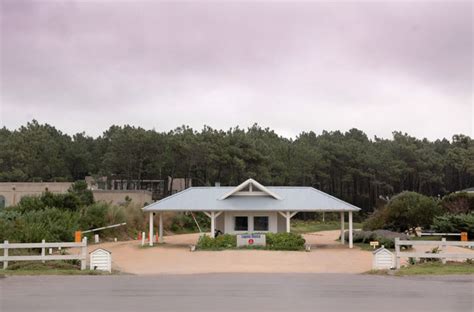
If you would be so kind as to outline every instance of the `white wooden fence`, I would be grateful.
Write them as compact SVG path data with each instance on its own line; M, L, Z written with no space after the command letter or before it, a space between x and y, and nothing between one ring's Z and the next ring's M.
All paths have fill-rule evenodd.
M447 258L466 259L474 259L474 253L447 253L443 252L447 246L467 247L474 248L474 242L466 241L446 241L446 238L444 238L440 241L423 241L401 240L399 238L395 238L395 264L397 269L401 268L400 267L400 258L436 258L441 259L444 264ZM441 253L410 252L400 252L400 246L429 246L438 247L441 249Z
M0 262L3 262L3 269L7 269L9 261L40 261L44 262L48 260L81 260L81 270L86 270L87 252L87 239L85 236L82 241L78 243L68 242L62 242L46 243L44 239L41 243L10 243L7 241L0 245L0 250L3 249L3 256L0 256ZM60 249L65 248L81 248L80 253L74 254L54 254L46 255L46 248L56 248ZM14 249L31 249L34 248L41 249L41 255L9 255L9 250Z

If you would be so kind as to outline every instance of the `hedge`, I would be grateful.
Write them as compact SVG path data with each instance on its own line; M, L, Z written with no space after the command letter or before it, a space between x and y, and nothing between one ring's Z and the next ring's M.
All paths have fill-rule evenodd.
M261 249L276 250L303 250L305 242L304 238L300 234L290 233L265 233L266 237L266 246ZM232 249L236 248L237 244L237 240L235 235L227 234L223 234L225 235L220 235L215 238L211 238L210 236L204 235L199 238L197 245L197 249L204 250L213 250Z

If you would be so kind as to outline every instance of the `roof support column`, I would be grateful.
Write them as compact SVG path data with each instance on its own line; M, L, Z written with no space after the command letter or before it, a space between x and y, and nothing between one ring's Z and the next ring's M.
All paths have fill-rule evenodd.
M353 248L353 224L352 211L349 211L349 248Z
M160 212L159 215L159 243L163 243L164 242L163 235L163 212Z
M211 237L214 238L215 238L215 212L213 211L209 214L211 214Z
M290 222L292 217L297 214L297 210L296 212L292 212L288 211L284 212L278 211L278 213L286 219L286 232L289 233L290 233Z
M209 212L204 212L209 218L210 216L211 222L211 231L210 236L213 238L215 238L215 221L218 216L223 212L221 211L217 212L213 211Z
M153 246L153 214L155 214L151 211L150 210L149 217L149 246Z
M345 243L344 230L345 230L344 227L344 212L342 211L340 212L341 226L340 232L341 240L341 244L344 244Z

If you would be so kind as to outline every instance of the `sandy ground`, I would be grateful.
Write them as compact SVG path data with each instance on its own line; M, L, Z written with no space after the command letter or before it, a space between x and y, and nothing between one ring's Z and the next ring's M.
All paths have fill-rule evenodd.
M102 247L112 252L113 268L122 272L136 274L185 274L208 273L241 273L245 272L260 273L278 272L283 273L362 273L372 269L372 252L359 249L356 245L353 249L349 249L347 245L342 245L336 240L339 236L339 230L310 233L303 235L307 243L312 246L311 252L297 251L236 250L214 251L203 251L189 252L189 245L196 244L200 234L188 234L168 236L164 237L165 243L150 247L142 248L139 241L95 244L90 245L89 252ZM447 246L446 253L465 253L474 251L466 248ZM434 246L418 246L415 250L424 252L432 249ZM406 263L408 259L402 259L402 265Z
M182 274L205 273L275 272L284 273L361 273L371 269L372 259L371 252L363 251L356 247L351 249L335 241L338 237L339 231L326 231L304 235L307 242L313 246L311 252L300 251L296 252L282 251L247 250L203 251L189 252L189 245L195 244L199 236L198 234L192 234L165 236L165 243L151 248L139 248L140 242L136 241L98 244L90 246L90 251L100 247L112 251L113 268L125 272L135 274Z

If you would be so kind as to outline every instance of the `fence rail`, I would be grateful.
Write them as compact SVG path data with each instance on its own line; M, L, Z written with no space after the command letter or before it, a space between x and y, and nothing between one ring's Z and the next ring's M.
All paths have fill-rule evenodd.
M395 264L397 269L401 268L400 267L400 258L432 258L441 259L444 264L448 258L465 259L474 259L474 253L443 253L444 248L448 246L467 247L474 248L474 242L458 241L446 241L446 238L444 238L440 241L418 241L400 240L399 238L395 238ZM401 246L437 246L441 249L441 253L412 252L401 252L400 249Z
M0 262L3 262L3 269L7 269L9 261L40 261L44 262L50 260L81 260L81 270L86 270L87 250L87 238L85 237L82 241L77 243L67 242L58 242L46 243L44 239L41 243L13 243L11 244L7 241L0 245L0 250L3 249L3 256L0 256ZM80 248L81 252L77 254L63 255L65 254L55 255L46 255L46 248ZM9 250L14 249L31 249L34 248L41 248L41 255L20 255L16 256L9 255Z

